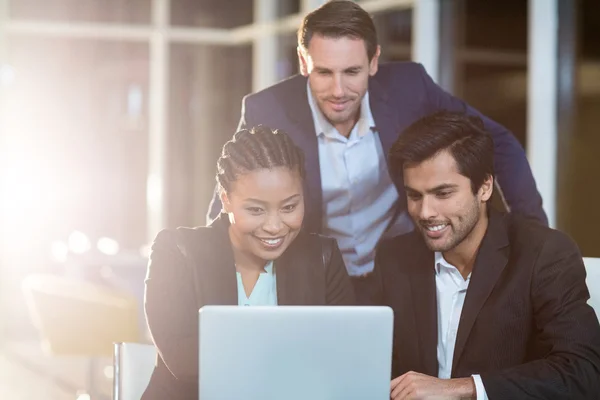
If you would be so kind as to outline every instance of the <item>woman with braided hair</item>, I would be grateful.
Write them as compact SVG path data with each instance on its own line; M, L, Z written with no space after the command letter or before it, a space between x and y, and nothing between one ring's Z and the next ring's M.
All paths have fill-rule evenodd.
M302 152L284 132L261 126L248 130L240 130L224 146L217 164L217 181L223 208L219 217L209 227L183 228L161 231L153 243L146 282L145 309L150 332L159 354L155 369L142 400L165 399L198 399L198 310L205 305L351 305L355 303L353 289L335 240L315 234L306 233L301 229L304 216L304 157Z

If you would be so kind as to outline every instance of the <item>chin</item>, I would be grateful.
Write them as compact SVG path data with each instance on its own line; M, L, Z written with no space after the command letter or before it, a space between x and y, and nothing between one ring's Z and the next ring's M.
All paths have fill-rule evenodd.
M429 249L430 250L434 252L444 252L448 250L448 241L437 241L433 240L426 236L426 234L423 234L423 237L426 244Z
M256 254L258 257L268 262L273 261L277 259L284 253L285 249L281 250L276 251L278 252L267 252L262 250Z
M443 253L444 252L448 250L445 247L435 246L428 245L430 251L435 252Z
M346 108L345 110L341 111L336 111L330 108L326 108L325 117L332 123L336 124L345 122L351 119L350 117L354 114L354 110L350 108Z

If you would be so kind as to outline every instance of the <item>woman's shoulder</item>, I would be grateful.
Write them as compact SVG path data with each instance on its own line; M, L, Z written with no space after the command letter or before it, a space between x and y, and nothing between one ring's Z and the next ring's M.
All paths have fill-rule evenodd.
M330 247L333 245L337 246L337 242L334 238L324 235L316 233L312 233L301 231L295 241L296 246L295 247L304 249L305 250L308 248L317 250L321 252L324 246Z
M186 239L194 238L199 236L210 235L211 227L202 226L200 227L185 227L181 226L176 228L169 228L161 230L156 236L153 243L173 243L181 239Z
M189 252L191 248L197 248L204 243L210 242L210 239L217 235L213 228L204 226L200 227L182 227L165 229L159 232L153 241L151 249L153 252L159 250L177 250L185 255Z

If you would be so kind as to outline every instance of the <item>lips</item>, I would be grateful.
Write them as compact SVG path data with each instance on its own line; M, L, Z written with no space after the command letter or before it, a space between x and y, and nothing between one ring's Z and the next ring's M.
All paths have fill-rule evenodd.
M346 108L349 103L349 100L344 100L346 101L329 101L329 103L331 107L334 111L342 111Z
M422 224L423 230L428 237L432 239L437 239L441 237L448 229L450 225L447 223L441 223L437 224L433 224L423 225Z
M263 248L270 251L278 249L283 243L285 238L284 236L280 236L282 237L270 238L264 238L256 237L256 238L261 244Z

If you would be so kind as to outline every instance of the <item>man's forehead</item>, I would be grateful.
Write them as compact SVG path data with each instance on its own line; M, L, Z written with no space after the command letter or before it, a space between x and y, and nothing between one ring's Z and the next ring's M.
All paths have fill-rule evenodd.
M468 182L468 178L464 176L459 172L456 164L453 159L449 160L448 159L442 160L427 160L419 164L404 166L404 179L407 186L416 190L423 191L433 191L437 188L454 186L455 187Z
M351 56L356 59L358 58L362 59L363 58L368 59L367 48L365 41L359 38L345 37L334 37L314 36L310 41L307 49L305 49L304 53L311 58L339 58L339 56L345 56L344 58ZM331 57L335 55L338 57Z

